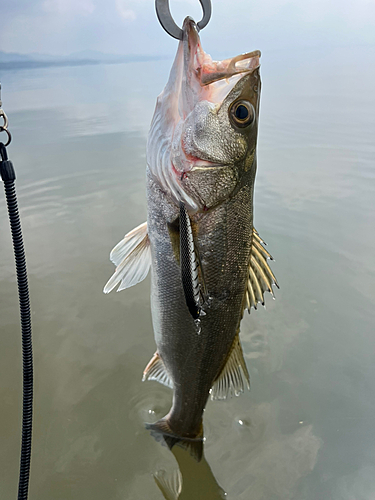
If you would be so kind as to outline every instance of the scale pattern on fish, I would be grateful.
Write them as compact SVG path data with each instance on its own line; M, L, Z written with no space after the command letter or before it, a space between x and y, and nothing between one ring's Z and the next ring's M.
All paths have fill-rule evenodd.
M257 165L256 154L261 83L259 72L260 51L255 51L222 61L214 61L203 51L195 22L190 18L185 18L182 36L167 85L158 98L148 138L147 151L147 188L148 210L147 222L130 232L111 252L111 259L118 268L103 290L107 293L118 285L118 291L144 280L151 266L151 299L153 326L157 350L144 371L143 380L156 380L173 389L173 404L167 416L148 427L171 447L176 443L189 448L199 461L202 454L203 429L202 415L210 393L212 399L224 399L231 395L239 395L250 382L239 338L240 323L245 309L256 308L258 303L264 304L264 291L273 294L272 285L278 286L267 260L272 258L263 245L263 241L253 226L253 191Z

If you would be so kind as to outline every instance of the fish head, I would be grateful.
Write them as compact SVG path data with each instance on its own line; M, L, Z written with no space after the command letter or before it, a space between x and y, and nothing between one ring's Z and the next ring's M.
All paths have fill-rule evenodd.
M254 51L221 61L213 61L210 55L205 53L201 45L197 25L189 16L183 23L183 37L180 42L167 85L158 98L156 108L149 135L147 158L149 167L153 176L175 203L184 202L190 210L203 210L215 205L228 197L238 184L243 174L255 168L254 158L256 149L261 85L259 71L260 51Z

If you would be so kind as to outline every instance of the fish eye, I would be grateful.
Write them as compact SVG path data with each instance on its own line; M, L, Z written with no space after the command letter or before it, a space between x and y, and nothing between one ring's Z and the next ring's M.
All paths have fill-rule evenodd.
M254 120L255 116L255 112L253 107L251 103L247 101L241 100L232 104L230 111L230 115L234 124L238 127L245 127L251 124Z

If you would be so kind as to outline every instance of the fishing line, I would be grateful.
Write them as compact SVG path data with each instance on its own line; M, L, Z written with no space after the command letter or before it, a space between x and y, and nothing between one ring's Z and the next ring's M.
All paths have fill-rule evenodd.
M16 175L12 162L8 159L7 148L13 138L8 130L8 119L1 107L1 93L0 95L0 116L4 122L0 127L0 132L5 132L8 137L6 144L0 142L0 176L4 183L4 187L7 204L10 225L15 259L20 311L22 338L23 376L23 400L22 435L18 494L18 500L27 500L28 496L31 453L33 404L33 364L30 305L26 261L15 184Z

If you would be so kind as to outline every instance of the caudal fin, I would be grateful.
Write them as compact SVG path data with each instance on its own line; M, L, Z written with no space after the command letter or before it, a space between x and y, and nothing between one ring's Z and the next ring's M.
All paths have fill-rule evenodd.
M186 450L199 462L201 461L203 452L203 427L201 423L199 434L195 437L186 437L177 435L170 427L166 418L164 418L153 424L145 424L146 428L151 431L151 435L159 442L164 442L171 450L175 444Z

